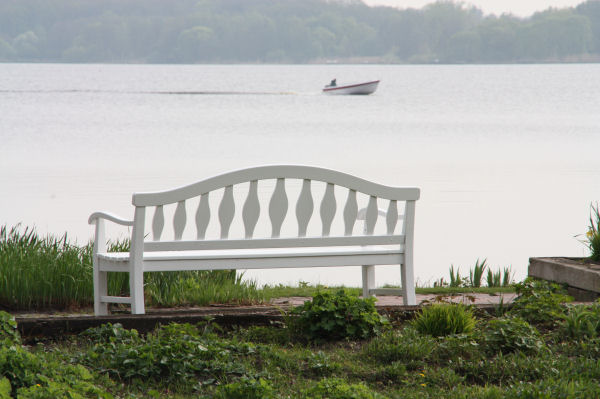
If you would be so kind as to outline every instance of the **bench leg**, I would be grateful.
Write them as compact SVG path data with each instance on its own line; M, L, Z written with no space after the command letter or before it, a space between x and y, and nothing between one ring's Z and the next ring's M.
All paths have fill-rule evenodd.
M106 251L105 228L104 220L98 219L96 222L95 235L93 251L93 277L94 299L94 311L95 315L108 315L108 304L105 302L101 302L101 296L108 296L107 283L107 272L100 271L97 253Z
M93 282L94 280L94 311L95 315L108 315L108 304L105 302L101 302L100 297L108 295L107 286L107 272L103 272L99 271L97 267L94 267Z
M143 272L140 267L136 270L135 269L130 271L130 287L131 309L131 314L145 314L144 296L144 291Z
M363 265L362 268L362 273L363 291L362 295L364 299L374 295L370 294L370 290L375 288L375 265Z
M408 264L401 265L401 273L402 291L403 303L405 306L412 305L416 305L416 299L414 281L413 269L412 264Z

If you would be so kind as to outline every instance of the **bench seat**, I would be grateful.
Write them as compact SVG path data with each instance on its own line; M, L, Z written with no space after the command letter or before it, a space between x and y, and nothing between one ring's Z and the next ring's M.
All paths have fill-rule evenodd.
M144 271L163 271L167 268L172 271L187 270L205 270L238 268L245 269L256 269L276 267L313 267L336 266L354 266L363 265L366 259L360 256L367 256L370 262L374 260L373 256L377 256L377 264L383 265L403 263L404 250L399 246L385 246L350 246L328 247L276 248L213 250L144 252L143 256L144 266ZM112 252L110 253L98 253L99 267L101 271L117 271L127 272L128 263L130 256L130 252Z

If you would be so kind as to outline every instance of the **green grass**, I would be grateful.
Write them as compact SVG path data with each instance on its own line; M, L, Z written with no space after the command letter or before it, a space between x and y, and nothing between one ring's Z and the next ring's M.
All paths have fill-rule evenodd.
M80 246L69 242L67 235L57 237L49 235L42 238L33 228L17 226L12 227L0 226L0 306L7 310L40 310L49 309L60 310L89 309L93 302L92 243ZM264 295L253 281L243 281L243 276L235 271L190 271L192 272L145 273L145 291L149 305L158 307L175 306L206 305L212 303L236 303L240 304L257 303L264 301ZM108 273L109 295L129 295L128 273ZM129 246L127 240L108 243L108 251L127 251Z
M55 307L66 308L90 304L93 297L93 289L91 283L92 271L90 246L79 247L68 242L67 235L60 237L40 237L32 228L21 229L19 225L11 228L0 226L0 303L5 307L11 309L35 309Z
M0 393L20 394L24 397L66 397L67 391L86 397L215 398L272 398L327 399L438 398L454 399L473 398L489 399L498 398L585 398L600 397L600 304L564 306L556 309L556 323L549 326L543 321L525 320L519 307L498 318L482 315L473 331L435 337L427 333L421 333L408 322L391 324L378 335L362 340L346 339L321 343L294 338L287 327L265 326L223 329L213 324L170 324L144 335L117 325L105 325L62 341L41 343L32 347L22 346L18 339L11 339L15 325L5 317L0 317L0 330L9 331L8 339L0 341ZM521 289L530 307L542 312L550 307L548 298L558 298L565 293L555 286L526 282L527 286ZM585 326L565 318L585 316Z

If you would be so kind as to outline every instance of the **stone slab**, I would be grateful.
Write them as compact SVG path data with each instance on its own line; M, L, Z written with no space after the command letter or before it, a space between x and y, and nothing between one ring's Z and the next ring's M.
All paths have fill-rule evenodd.
M595 293L600 293L600 271L598 265L586 263L584 259L578 258L529 258L529 264L528 275L534 277L554 282L566 284L570 287Z

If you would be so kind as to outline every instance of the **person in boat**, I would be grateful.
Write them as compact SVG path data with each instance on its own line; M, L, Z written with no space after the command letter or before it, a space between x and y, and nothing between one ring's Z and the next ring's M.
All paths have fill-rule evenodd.
M328 86L333 87L337 86L336 78L335 77L332 81L331 79L330 85Z

